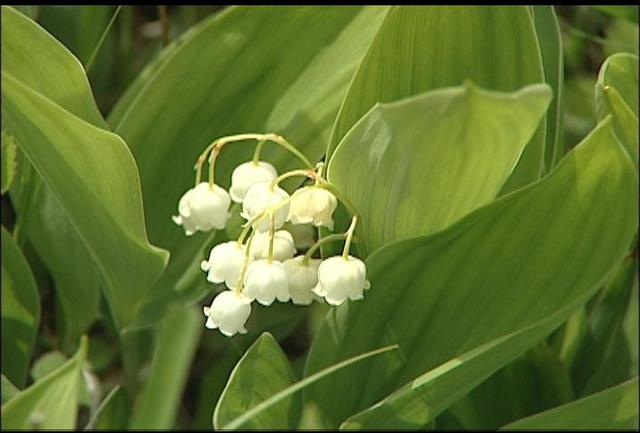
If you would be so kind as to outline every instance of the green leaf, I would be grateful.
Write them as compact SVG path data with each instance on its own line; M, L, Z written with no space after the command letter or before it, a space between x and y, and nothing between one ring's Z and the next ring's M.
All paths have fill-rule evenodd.
M33 245L50 272L55 284L57 300L62 310L61 321L62 346L66 351L85 332L97 317L100 293L99 282L99 272L91 255L77 230L52 190L44 183L23 152L19 152L19 173L11 189L11 199L17 213L18 240L27 237ZM68 50L34 23L8 7L2 7L2 32L3 70L15 74L31 87L38 90L65 109L86 121L100 127L106 126L92 98L90 87L81 66ZM32 56L24 57L23 52L30 52Z
M152 75L135 84L138 94L127 93L127 111L114 111L114 128L129 144L139 165L150 239L155 243L171 251L172 259L165 273L154 290L165 305L180 292L204 286L198 264L206 254L204 248L210 245L215 234L201 233L188 238L170 219L176 213L178 200L193 183L193 165L201 151L214 139L237 132L276 132L284 136L313 161L318 161L324 152L332 123L353 73L387 11L387 7L281 7L275 8L232 7L204 21L192 32L185 33L179 44L172 47L163 61L149 70ZM216 181L224 187L229 186L231 170L240 163L250 160L255 143L230 144L233 149L223 151L216 167ZM300 166L299 161L277 146L266 145L262 157L282 171ZM171 173L171 182L166 181L166 173ZM162 305L155 305L150 311L157 311Z
M81 368L87 354L87 338L83 337L79 348L75 356L59 368L17 395L1 407L2 429L74 429L76 425L77 401L81 384Z
M638 147L639 143L638 132L638 56L626 53L619 53L611 56L605 61L599 72L595 95L598 118L602 119L612 113L615 128L619 138L625 145L634 161L638 164Z
M526 7L484 6L442 6L396 6L389 13L371 45L352 82L335 124L328 152L330 156L340 141L356 122L378 102L390 102L441 87L457 86L469 79L481 87L492 90L513 91L527 84L543 82L544 78L540 51L532 20ZM542 168L544 145L544 125L536 133L527 147L506 189L513 189L538 178Z
M502 427L502 430L591 430L638 429L638 377L629 381L596 394L527 418L515 422Z
M3 194L8 191L15 176L16 172L17 160L16 145L13 137L11 136L3 129L1 133L1 157L2 167L1 174L0 193Z
M181 398L191 367L203 325L203 318L200 310L194 307L173 310L159 328L149 375L146 384L135 405L130 426L133 429L172 429L180 406Z
M1 230L2 272L1 296L2 300L1 321L2 346L1 355L2 374L7 376L10 381L20 388L24 387L31 357L40 320L40 301L37 286L28 263L8 231L3 226Z
M4 405L8 401L14 397L19 394L20 391L4 374L0 375L1 383L1 404Z
M333 154L328 169L328 178L344 195L361 215L366 249L372 251L391 241L418 235L430 234L443 229L476 208L490 202L497 197L513 170L526 145L538 126L551 98L551 92L547 85L533 85L509 94L481 90L469 84L464 87L442 89L390 104L378 104L354 125Z
M545 141L545 165L547 172L561 159L564 153L563 141L561 135L563 128L564 69L564 62L562 38L557 16L552 5L536 5L531 6L535 28L541 52L544 71L545 81L553 90L553 102L550 106L547 115L547 125Z
M291 385L295 382L295 376L289 361L273 336L265 331L254 343L237 363L216 405L213 416L213 425L215 429L219 429L258 404ZM241 427L255 429L295 429L301 412L300 395L292 395L250 419Z
M397 345L391 345L357 355L328 367L293 384L268 398L245 412L233 420L221 427L221 429L236 429L242 426L262 412L277 404L302 389L318 381L323 378L354 364L366 359L397 349Z
M638 6L630 5L593 5L592 7L614 17L620 18L628 20L637 24L639 15L639 10Z
M573 376L573 382L578 395L587 395L617 384L631 377L631 362L622 332L622 325L626 311L631 301L631 296L637 271L637 261L631 258L625 258L616 266L606 286L595 301L587 316L588 335L582 339L573 363L571 365Z
M550 175L540 181L477 210L446 230L431 236L413 238L392 243L372 254L366 261L371 287L362 302L348 302L332 310L311 347L306 369L307 375L335 362L384 343L398 343L402 356L363 363L358 369L345 370L307 389L306 400L317 402L324 416L335 426L355 412L366 408L423 373L458 365L462 355L534 324L562 311L565 321L572 309L593 295L603 277L625 253L635 231L637 219L638 189L635 169L613 133L611 122L608 118L564 159ZM440 390L444 397L461 392L459 387ZM470 373L467 381L484 379ZM535 344L543 334L529 340L530 345Z

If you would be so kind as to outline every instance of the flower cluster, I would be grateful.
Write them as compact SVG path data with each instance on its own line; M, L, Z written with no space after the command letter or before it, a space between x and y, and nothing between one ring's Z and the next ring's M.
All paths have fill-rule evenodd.
M188 237L196 232L224 228L230 216L231 201L242 204L241 216L247 221L238 239L218 244L211 249L208 259L201 262L201 267L210 283L224 283L228 289L218 294L210 305L204 307L207 328L217 328L226 336L247 332L244 326L250 314L253 300L267 307L276 301L305 305L324 300L331 305L341 305L346 299L357 300L363 298L363 291L369 288L365 264L359 259L348 254L357 221L356 215L346 233L332 234L315 241L312 227L325 227L333 231L333 214L337 206L336 190L322 175L323 163L313 167L304 156L280 136L273 134L242 134L218 139L206 148L197 160L195 186L184 194L178 204L178 215L172 217L175 223L182 226ZM214 168L217 157L225 144L245 140L258 140L253 160L239 165L233 170L229 192L214 183ZM306 169L295 170L279 175L273 165L259 159L261 149L268 140L277 143L295 155L307 165ZM323 242L345 240L343 254L322 260L312 257ZM313 181L313 185L303 186L290 194L279 186L281 180L299 175ZM209 154L209 182L201 182L201 171ZM300 249L307 249L306 253L296 255Z

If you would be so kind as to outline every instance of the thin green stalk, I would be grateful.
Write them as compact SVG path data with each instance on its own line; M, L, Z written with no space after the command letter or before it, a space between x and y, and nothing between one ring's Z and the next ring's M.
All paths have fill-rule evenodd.
M116 9L105 29L85 66L85 71L88 73L91 68L99 50L101 47L106 37L116 18L122 7L120 4Z
M354 215L350 226L346 233L346 240L343 251L342 255L343 259L347 260L353 235L357 222L357 216Z
M306 252L304 257L301 264L307 265L309 261L316 250L318 250L321 245L330 242L340 240L345 240L348 234L344 233L345 234L335 234L329 235L319 240Z

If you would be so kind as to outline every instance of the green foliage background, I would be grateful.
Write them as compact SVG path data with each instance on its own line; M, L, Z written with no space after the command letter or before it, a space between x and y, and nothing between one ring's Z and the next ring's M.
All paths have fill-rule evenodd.
M2 6L2 428L183 429L236 428L545 429L638 428L638 6L433 7ZM206 283L198 264L212 245L234 237L237 227L187 238L170 220L180 196L192 184L192 163L211 139L239 132L275 132L288 138L312 161L328 161L328 178L361 214L357 252L366 262L372 287L363 300L331 309L326 304L254 306L246 335L229 338L205 330L201 306L209 303L219 288ZM233 168L251 157L253 148L240 146L220 157L215 181L227 189ZM267 147L262 155L282 172L296 167L296 160L282 150ZM346 228L349 214L340 207L335 218L338 230Z

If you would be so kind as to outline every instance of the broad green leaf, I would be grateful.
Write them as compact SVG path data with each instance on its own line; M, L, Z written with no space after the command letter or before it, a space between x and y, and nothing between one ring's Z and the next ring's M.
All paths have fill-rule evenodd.
M8 129L15 134L19 144L61 203L99 267L111 309L119 328L124 328L134 320L137 309L148 288L163 269L167 260L167 252L150 245L147 240L135 161L120 137L83 121L8 73L2 71L3 118Z
M8 231L3 226L1 230L2 272L1 276L2 282L1 290L2 306L1 316L2 330L1 346L2 372L11 382L20 388L24 387L40 319L40 300L37 286L28 263Z
M553 349L542 341L526 353L503 367L449 408L463 425L466 430L495 429L509 422L570 402L575 398L569 373ZM545 320L533 326L538 326L550 322ZM524 345L531 345L525 338Z
M638 163L639 146L638 125L638 56L625 53L619 53L611 56L605 61L600 70L595 94L598 117L602 119L612 113L615 128L619 138L625 145L634 161Z
M158 331L152 362L147 382L136 403L132 417L130 428L135 429L169 429L173 428L180 406L181 398L193 360L203 325L203 319L200 309L193 307L174 310L165 318Z
M295 382L295 376L288 359L272 335L265 331L253 344L235 366L221 395L216 405L213 417L213 425L215 429L219 429L245 412L278 392L286 388ZM242 428L261 429L295 429L301 410L300 395L292 395L252 418L244 424Z
M563 127L564 69L564 62L562 38L557 16L552 5L536 5L532 7L534 24L541 52L545 81L553 90L553 101L550 106L547 115L547 124L545 142L545 167L548 172L564 155L563 141L561 135Z
M51 274L55 287L56 301L62 314L58 315L57 329L61 340L61 346L65 352L70 353L80 336L85 333L98 317L100 300L99 273L94 261L77 231L72 224L59 201L49 187L47 187L24 154L20 152L18 161L19 169L18 175L10 191L12 202L17 212L20 238L26 236Z
M543 82L544 78L540 50L532 20L526 7L484 6L396 6L388 14L354 77L335 124L328 151L330 156L340 141L356 122L378 102L391 102L433 89L460 85L468 79L483 88L504 91L514 91L528 84ZM541 125L526 149L506 189L513 189L538 178L542 169L544 146L545 125Z
M390 345L384 347L366 352L352 357L330 366L291 385L268 398L249 409L233 420L221 427L221 429L237 429L256 417L257 415L279 403L299 391L320 380L352 365L360 362L366 359L397 349L398 345Z
M15 176L17 163L16 145L13 137L11 136L3 129L1 133L1 160L2 164L0 192L2 195L8 191Z
M28 238L51 273L55 284L57 300L63 313L61 330L62 346L66 350L83 334L97 317L100 292L98 270L80 235L51 189L44 183L27 158L20 151L18 175L11 190L11 198L18 217L18 239ZM2 33L3 70L21 78L27 84L75 115L99 127L106 126L93 100L90 87L79 62L68 50L37 25L10 8L2 7ZM32 56L24 57L23 52L30 52Z
M513 93L501 93L483 90L468 84L463 87L440 89L390 104L378 104L355 124L334 152L328 167L328 180L338 188L361 215L366 249L372 251L394 240L433 233L443 229L470 212L496 198L515 167L522 152L541 121L551 98L551 91L547 85L532 85Z
M638 430L638 377L629 381L596 394L590 396L530 417L515 422L502 427L503 430L597 430L630 429Z
M335 426L355 412L366 408L420 375L443 365L456 365L462 355L534 324L563 310L565 321L573 308L594 294L599 283L614 264L624 255L636 228L638 189L635 169L613 133L611 122L608 118L578 146L544 179L475 211L447 229L431 236L412 238L392 243L373 253L366 261L371 287L362 302L349 302L332 310L311 347L306 370L308 375L340 360L385 343L399 343L401 356L363 363L358 369L345 370L308 389L305 398L318 404L324 416ZM440 390L445 396L460 391L455 388ZM470 374L469 382L478 377Z
M203 232L188 238L170 219L176 213L178 200L193 183L193 166L198 156L211 141L225 135L241 132L277 132L285 137L313 161L318 161L324 152L332 123L351 77L387 11L387 7L290 7L268 8L232 7L204 21L194 32L186 32L178 45L170 48L162 62L149 70L151 75L136 85L137 95L127 93L127 112L115 111L113 127L129 144L139 166L150 239L155 243L170 250L173 255L166 272L154 290L166 305L179 292L205 286L198 264L206 253L203 249L211 244L213 234ZM225 149L218 160L216 182L228 188L232 168L251 158L255 143L230 144L231 150ZM299 161L275 145L267 145L261 158L274 164L279 171L300 167Z
M2 429L74 429L76 426L77 400L81 384L81 367L85 360L87 351L87 338L83 337L79 348L75 356L59 368L17 395L1 408Z

